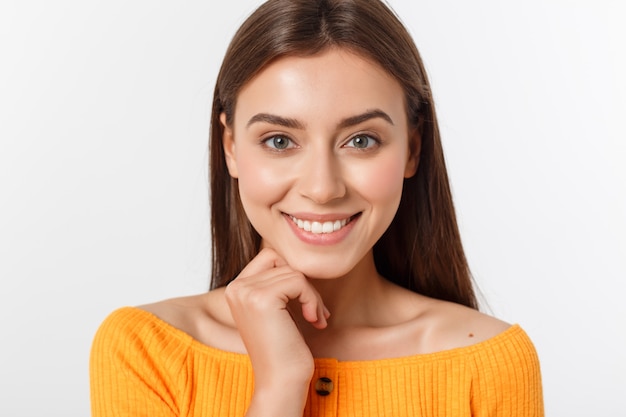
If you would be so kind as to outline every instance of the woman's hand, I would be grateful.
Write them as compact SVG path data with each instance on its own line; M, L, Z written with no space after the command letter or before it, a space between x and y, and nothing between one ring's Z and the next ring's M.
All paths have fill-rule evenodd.
M291 299L300 303L303 318L317 328L322 329L326 327L329 314L319 294L302 273L294 270L273 250L267 248L262 250L226 288L225 297L251 360L254 372L255 390L247 416L262 415L301 416L306 402L310 380L314 370L313 357L287 307Z

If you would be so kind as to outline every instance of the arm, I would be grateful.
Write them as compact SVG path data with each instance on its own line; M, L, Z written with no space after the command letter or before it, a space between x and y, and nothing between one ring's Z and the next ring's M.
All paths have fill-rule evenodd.
M244 342L253 367L255 387L251 403L246 415L250 417L275 416L291 417L302 416L314 368L313 357L289 312L287 306L290 300L297 300L302 309L302 316L316 328L324 328L329 314L317 292L302 274L290 268L273 250L264 249L250 263L232 283L228 285L225 295L238 330Z

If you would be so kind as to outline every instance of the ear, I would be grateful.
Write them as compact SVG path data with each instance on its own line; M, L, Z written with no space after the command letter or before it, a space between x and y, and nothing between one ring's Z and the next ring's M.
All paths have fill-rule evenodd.
M405 167L404 178L410 178L415 175L416 172L419 165L420 156L421 148L421 135L419 134L419 130L416 128L411 131L409 138L409 152L407 162Z
M226 118L226 114L222 112L220 115L220 122L223 128L222 141L225 159L229 173L233 178L238 178L238 174L236 157L234 137L232 128L227 125Z

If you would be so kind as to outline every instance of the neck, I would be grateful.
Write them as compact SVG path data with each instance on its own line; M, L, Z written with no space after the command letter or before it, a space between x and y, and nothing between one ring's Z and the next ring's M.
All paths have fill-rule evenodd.
M393 285L378 274L374 263L373 254L370 252L347 275L333 279L312 279L311 282L320 294L325 305L332 314L328 322L330 328L370 326L376 326L384 317L384 313L388 306L390 291Z

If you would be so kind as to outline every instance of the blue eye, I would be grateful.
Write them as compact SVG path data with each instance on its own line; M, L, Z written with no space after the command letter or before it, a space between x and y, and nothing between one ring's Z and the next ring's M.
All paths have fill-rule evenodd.
M277 135L266 139L263 142L265 145L273 149L280 150L289 149L287 148L293 147L292 141L288 138L284 136Z
M346 146L358 149L367 149L378 144L378 140L375 139L368 135L363 134L359 134L351 138L348 142Z

